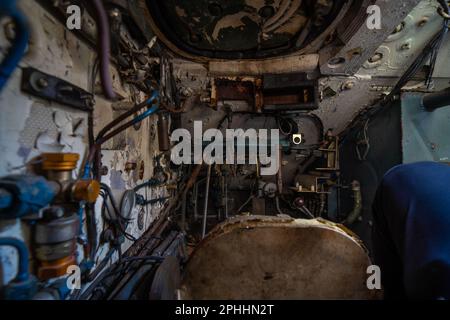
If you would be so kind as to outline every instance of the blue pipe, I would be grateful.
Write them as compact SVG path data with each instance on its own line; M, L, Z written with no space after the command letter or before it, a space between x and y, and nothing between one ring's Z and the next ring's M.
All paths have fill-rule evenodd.
M19 261L18 272L15 281L20 282L26 282L29 278L29 255L28 250L24 242L20 240L13 238L0 238L0 246L8 246L13 247L17 250L19 257Z
M153 114L159 110L159 105L157 104L155 105L153 105L152 108L151 108L147 110L142 114L133 119L133 125L138 123L142 121Z
M16 0L0 0L0 18L9 17L14 21L16 32L16 37L12 46L0 65L0 93L13 72L22 58L28 45L29 35L29 29L27 21L25 17L17 7Z
M80 206L78 210L79 224L79 234L77 235L82 236L83 234L83 217L84 209L80 204Z
M124 125L118 130L123 130L142 121L159 110L159 102L155 103L157 104L151 105L153 106L142 114L136 117ZM156 101L159 97L159 92L156 90L154 90L149 98L144 102L144 106L148 106L152 104L155 99ZM84 167L83 178L88 179L91 175L92 167L92 163L89 161L87 161ZM106 141L104 140L99 142L97 139L96 146L100 145ZM92 157L92 153L90 153L88 159ZM113 129L114 128L109 128L108 132ZM102 140L104 137L102 138L98 140Z
M157 102L156 104L152 105L152 107L144 112L144 113L140 115L133 119L133 125L134 125L142 121L148 117L155 113L159 110L159 103ZM146 100L146 104L148 105L152 104L153 101L158 99L159 97L159 92L156 90L154 90L151 97L150 98Z
M159 98L159 91L155 90L151 93L153 94L144 102L148 105L151 105L153 101Z

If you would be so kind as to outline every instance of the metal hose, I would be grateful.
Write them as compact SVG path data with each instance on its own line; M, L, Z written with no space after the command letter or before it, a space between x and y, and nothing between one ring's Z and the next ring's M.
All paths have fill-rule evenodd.
M450 88L445 89L445 90L438 92L426 95L422 98L422 105L427 111L431 112L439 108L450 106Z
M0 92L1 92L13 72L22 58L27 48L29 37L29 28L25 17L17 7L15 0L2 0L0 3L0 18L8 16L12 19L15 25L15 31L16 35L12 46L0 65Z
M109 19L103 4L102 0L93 0L92 2L96 12L96 19L98 31L99 58L100 62L100 75L103 89L105 97L112 100L116 97L113 87L112 80L109 69L110 54L111 48L110 32Z

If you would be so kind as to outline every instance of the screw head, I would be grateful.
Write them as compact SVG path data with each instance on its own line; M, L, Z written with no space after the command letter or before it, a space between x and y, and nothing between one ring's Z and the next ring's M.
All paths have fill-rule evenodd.
M383 58L383 54L379 52L375 53L370 59L369 57L369 62L371 63L375 63L381 61Z
M42 77L38 79L36 83L39 88L43 89L47 88L49 84L47 79L44 77Z
M411 44L408 42L409 43L405 43L401 46L401 50L409 50L411 48Z

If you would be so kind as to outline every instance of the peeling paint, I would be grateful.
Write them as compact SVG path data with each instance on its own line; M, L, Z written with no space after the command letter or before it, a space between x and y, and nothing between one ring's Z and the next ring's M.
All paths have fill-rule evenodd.
M127 189L126 188L125 180L122 177L123 172L114 170L111 170L110 184L112 189L121 190Z
M223 29L230 28L235 28L244 27L246 23L242 20L246 17L247 17L256 23L259 19L259 17L253 14L248 13L244 12L238 12L238 13L231 15L226 16L221 19L217 22L213 32L212 34L212 38L217 41L219 38L220 33Z

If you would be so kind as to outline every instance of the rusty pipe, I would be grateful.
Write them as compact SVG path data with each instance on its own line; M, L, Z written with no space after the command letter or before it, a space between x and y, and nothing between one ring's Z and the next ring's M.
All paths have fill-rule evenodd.
M158 135L159 149L162 153L163 152L170 150L170 146L169 127L169 114L165 112L160 112L158 115Z

